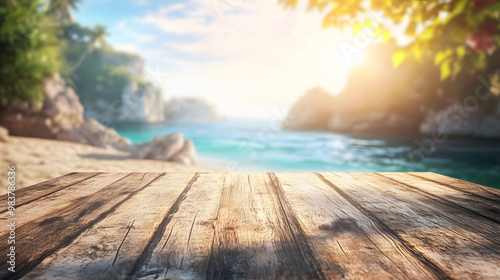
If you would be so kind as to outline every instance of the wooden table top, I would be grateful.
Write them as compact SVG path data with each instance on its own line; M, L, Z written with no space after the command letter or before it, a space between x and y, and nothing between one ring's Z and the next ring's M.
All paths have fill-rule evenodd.
M73 173L16 191L16 273L9 272L7 260L9 228L3 225L0 229L2 254L0 278L49 279L351 279L500 279L500 190L486 187L433 173ZM7 220L9 212L3 207L2 219Z

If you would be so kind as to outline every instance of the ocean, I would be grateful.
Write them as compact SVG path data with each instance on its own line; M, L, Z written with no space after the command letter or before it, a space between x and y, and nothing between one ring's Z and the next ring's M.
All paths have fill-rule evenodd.
M329 171L346 172L350 171L373 172L392 172L429 171L465 180L500 189L500 142L491 140L449 139L439 144L423 137L416 139L360 139L345 135L327 132L306 132L284 131L279 128L279 123L262 121L234 120L216 123L183 125L173 124L150 124L146 125L130 124L121 124L114 127L120 135L129 139L135 144L150 141L156 136L179 132L183 133L185 138L193 140L202 163L214 165L227 171L246 172L265 171L320 172Z

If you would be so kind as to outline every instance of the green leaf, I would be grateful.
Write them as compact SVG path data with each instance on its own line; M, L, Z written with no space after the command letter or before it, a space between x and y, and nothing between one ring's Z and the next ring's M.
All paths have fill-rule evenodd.
M366 19L364 22L364 26L367 28L369 28L373 27L373 21L369 19Z
M434 64L437 66L441 64L442 62L453 54L453 50L451 49L448 49L440 51L435 55Z
M415 43L411 47L411 52L414 58L418 61L422 61L423 55L423 49L420 45Z
M460 59L463 58L466 53L466 48L464 46L460 46L456 48L456 52L458 55L458 56Z
M406 55L405 51L401 50L399 50L395 52L392 57L394 67L398 67L404 60Z
M392 36L390 31L389 30L385 30L383 33L382 38L383 42L387 42L391 37Z
M461 70L462 69L462 65L460 61L455 61L453 65L453 72L452 76L454 79Z
M445 80L446 79L450 76L451 72L451 66L450 68L451 59L447 59L441 64L440 69L440 77L441 81Z
M361 31L363 27L363 26L360 22L356 22L353 26L352 28L355 35L358 35Z
M384 28L384 27L381 23L380 25L377 25L376 29L375 27L374 35L376 38L380 37L382 35Z

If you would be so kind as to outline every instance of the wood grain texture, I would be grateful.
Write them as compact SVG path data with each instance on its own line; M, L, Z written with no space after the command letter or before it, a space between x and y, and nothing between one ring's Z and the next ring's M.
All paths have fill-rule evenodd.
M298 278L313 279L324 278L322 270L314 255L311 245L305 236L294 212L286 199L280 186L273 174L256 173L252 174L234 173L226 176L219 207L218 217L215 226L214 244L206 277L208 279L294 279Z
M376 174L366 173L322 173L318 175L330 182L331 186L348 197L357 208L378 221L378 225L384 227L400 240L418 258L441 279L499 279L500 271L497 266L500 262L500 244L498 224L486 219L478 219L477 215L445 204L431 196L412 189L384 178Z
M91 195L81 198L65 208L52 212L40 219L33 220L23 225L16 229L16 250L23 253L17 255L16 262L16 270L21 271L31 267L41 261L44 257L60 247L69 243L79 234L89 226L103 218L118 205L146 186L161 175L158 173L132 173L124 180L118 181ZM0 265L0 279L5 277L10 274L7 270L8 263L5 260ZM5 242L0 245L0 252L7 252L10 245ZM0 240L7 240L7 234L0 236Z
M147 246L135 267L136 273L135 277L143 279L203 279L208 267L214 235L214 223L216 222L224 177L223 173L212 174L200 173L187 186L166 215Z
M450 188L461 191L470 195L477 196L491 201L498 205L500 202L500 190L465 181L434 173L430 172L408 172L407 174L416 177L420 179L431 181L437 184Z
M26 188L16 194L22 203L17 207L16 244L16 274L7 271L6 253L11 245L0 243L0 279L281 279L500 279L500 191L433 173L326 173L74 173ZM0 227L0 240L7 240L10 231ZM4 222L8 216L4 210L0 217Z
M87 229L69 245L53 253L23 278L28 279L67 279L69 274L74 279L102 279L125 278L130 274L150 239L166 214L195 175L194 173L171 173L159 178L133 196L100 221Z
M91 172L87 173L86 172L82 173L70 173L66 175L43 182L35 185L20 189L15 191L16 199L16 207L18 207L36 200L40 198L58 191L98 175L99 173L95 172ZM1 201L7 201L7 194L5 194L0 196ZM0 213L3 213L7 211L7 209L3 208Z
M375 173L381 176L385 177L412 188L433 196L442 201L455 206L457 208L461 208L465 211L472 212L483 218L500 223L500 205L494 202L476 195L473 195L467 192L444 186L428 180L423 180L413 176L408 176L407 174L394 172L389 172L385 173Z
M93 194L115 182L119 181L129 175L128 173L103 173L90 177L83 181L79 182L60 190L41 197L34 201L16 207L16 214L19 218L16 223L17 228L18 227L35 220L42 219L51 213L59 209L63 209L75 203L79 203L82 198ZM8 212L0 213L0 219L6 219L10 216ZM0 236L5 234L10 230L6 227L2 227L0 230Z
M316 254L319 258L327 279L425 279L434 279L438 278L410 252L405 247L402 243L389 232L378 225L377 221L372 219L319 178L313 174L289 173L278 173L277 176L280 181L285 193L300 219L308 237L314 245ZM339 276L338 271L342 272Z

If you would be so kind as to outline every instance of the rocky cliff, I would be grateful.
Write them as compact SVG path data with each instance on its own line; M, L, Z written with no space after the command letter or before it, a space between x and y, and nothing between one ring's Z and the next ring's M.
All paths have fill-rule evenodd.
M60 76L56 75L45 80L43 86L46 96L42 106L38 106L25 102L21 102L11 106L7 110L0 112L0 140L7 141L9 135L50 139L74 142L105 148L116 149L129 152L133 157L141 159L151 159L180 162L186 164L194 164L197 160L194 144L189 140L185 140L180 133L164 136L158 136L151 142L133 146L128 139L119 136L116 131L103 125L95 119L84 119L83 115L84 109L80 102L78 97L72 88L67 86Z
M289 112L286 120L283 124L283 129L306 130L325 130L371 137L401 136L405 137L439 132L451 135L493 138L500 136L500 127L499 98L489 91L491 87L487 79L479 79L480 75L472 75L465 71L459 74L455 80L440 82L438 69L429 64L407 63L396 68L392 67L392 54L396 47L394 43L374 46L367 54L366 62L351 69L346 86L342 92L334 96L319 89L312 89L296 102ZM482 91L485 98L475 96L479 86L483 87Z
M335 99L332 95L321 88L317 87L306 92L293 106L290 110L286 118L283 122L283 128L290 130L326 130L331 117L332 117L333 108L335 107Z
M79 98L71 87L66 86L65 82L57 75L45 80L43 86L44 91L46 96L41 107L25 102L21 102L13 105L0 114L0 124L8 129L11 135L29 137L34 137L70 141L102 147L110 147L121 149L131 144L129 140L121 137L113 130L105 127L93 119L88 119L84 120L83 115L84 108L80 103Z
M85 109L85 118L93 118L105 124L109 125L122 122L131 123L159 123L164 121L163 98L161 90L150 82L147 81L147 77L144 62L140 57L134 55L118 52L103 52L99 54L100 59L96 58L94 63L101 69L109 69L95 79L96 87L86 90L78 91L80 98ZM83 84L79 87L85 87Z
M165 122L172 123L192 124L193 123L209 123L221 121L223 118L218 112L216 107L212 104L205 100L200 98L189 97L187 98L173 98L165 102L164 111L164 116Z

